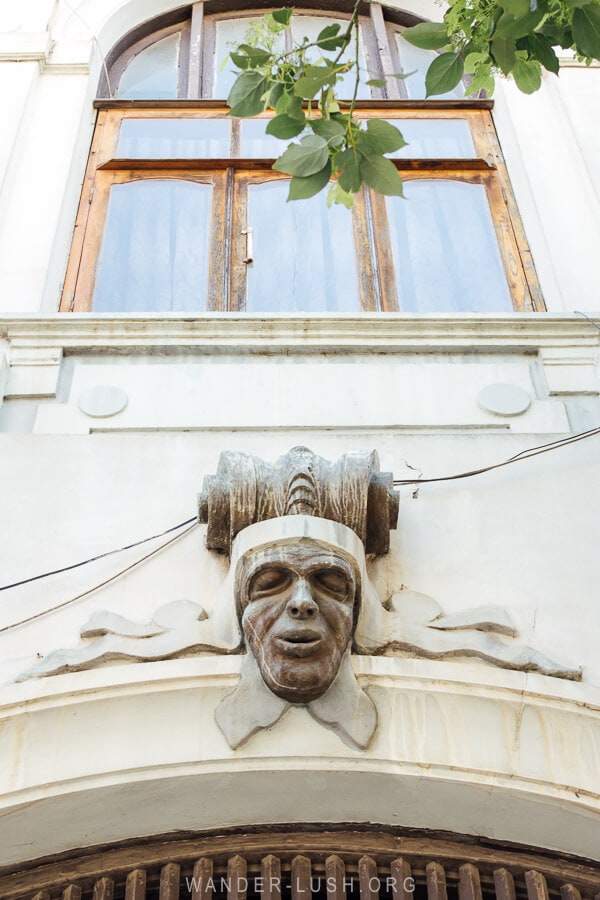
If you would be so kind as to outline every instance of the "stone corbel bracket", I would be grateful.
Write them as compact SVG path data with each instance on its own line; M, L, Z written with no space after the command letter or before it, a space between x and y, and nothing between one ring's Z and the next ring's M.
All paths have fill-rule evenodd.
M206 544L209 549L229 555L233 540L244 528L262 521L288 515L307 515L338 522L352 529L362 542L368 554L386 554L389 549L389 531L396 528L399 508L399 494L393 488L393 474L380 472L376 451L344 454L336 461L330 462L304 447L295 447L272 464L248 454L233 452L222 452L215 475L205 477L202 491L198 496L198 519L201 524L208 524Z

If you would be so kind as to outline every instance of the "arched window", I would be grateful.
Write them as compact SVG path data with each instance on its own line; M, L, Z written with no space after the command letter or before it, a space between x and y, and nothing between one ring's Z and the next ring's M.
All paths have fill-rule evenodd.
M371 2L360 19L360 66L365 74L356 111L360 119L383 118L398 125L409 145L391 156L406 182L406 199L379 196L367 190L357 195L353 212L335 206L327 210L324 196L286 204L288 179L270 168L287 143L264 134L269 114L246 121L229 117L225 101L235 77L227 57L232 44L239 43L264 9L215 12L208 3L197 3L126 36L112 52L96 103L98 120L61 308L105 312L231 311L282 312L358 312L362 311L471 312L542 308L537 283L495 135L489 100L465 100L462 85L447 97L424 101L424 75L433 53L415 49L402 38L402 29L416 20ZM325 24L349 19L349 7L296 9L288 30L280 35L283 48L305 35L313 39ZM385 87L366 85L366 81L401 71L406 79L389 78Z

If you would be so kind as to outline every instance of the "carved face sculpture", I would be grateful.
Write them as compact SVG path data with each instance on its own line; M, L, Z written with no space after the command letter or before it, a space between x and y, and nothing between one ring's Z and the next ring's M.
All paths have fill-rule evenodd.
M357 574L347 558L333 549L327 550L311 540L259 550L244 561L240 575L238 595L242 611L242 628L249 651L253 654L265 683L274 694L290 702L307 703L324 694L336 677L344 654L351 640L357 591Z

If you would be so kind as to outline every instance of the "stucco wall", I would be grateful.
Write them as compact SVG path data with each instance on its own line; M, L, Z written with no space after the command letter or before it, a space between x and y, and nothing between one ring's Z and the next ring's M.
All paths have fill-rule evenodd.
M598 452L596 436L474 478L401 489L400 517L390 553L370 565L381 600L404 587L431 596L447 614L491 606L503 609L520 633L516 640L570 669L582 668L582 682L503 669L464 655L434 661L409 655L353 657L358 678L376 704L379 723L367 752L350 747L298 708L233 752L215 724L215 708L236 682L240 657L212 655L148 663L114 661L89 671L15 683L15 679L52 650L83 646L78 633L94 611L109 610L142 622L169 600L189 599L212 612L227 571L227 561L206 550L202 526L110 585L18 627L11 627L90 590L158 545L160 540L2 594L0 622L0 737L4 761L0 799L1 863L137 836L252 822L364 821L465 832L597 858L600 670L597 651ZM599 332L579 317L337 318L184 317L130 321L82 316L4 320L5 398L0 414L2 427L3 583L10 583L129 544L195 516L195 494L225 448L273 459L300 442L330 459L350 450L378 449L382 468L400 478L445 476L491 464L597 423ZM515 417L500 416L478 406L478 395L490 383L506 383L529 393L530 407ZM104 419L86 415L78 405L87 390L105 384L126 392L127 406Z

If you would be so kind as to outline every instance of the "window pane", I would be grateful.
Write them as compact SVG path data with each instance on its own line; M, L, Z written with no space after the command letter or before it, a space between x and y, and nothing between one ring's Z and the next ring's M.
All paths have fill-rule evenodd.
M276 158L281 155L289 144L290 140L281 140L265 133L269 119L250 119L241 121L240 157L245 158ZM298 141L301 136L292 139Z
M127 66L121 77L116 96L121 99L176 99L178 86L178 63L181 36L179 32L159 40L136 55Z
M397 49L403 73L414 73L404 80L409 99L425 99L425 75L429 65L437 55L435 51L425 50L415 47L402 38L401 34L396 34ZM433 99L448 98L464 98L464 86L460 83L451 91L442 95L436 95Z
M94 311L103 312L130 311L194 311L204 309L207 291L208 255L212 186L206 184L166 179L162 180L145 180L112 186L102 244L98 263L93 305Z
M469 125L465 119L389 119L390 123L398 128L402 133L409 145L394 153L388 155L393 158L401 157L410 158L472 158L476 156Z
M248 223L253 229L253 264L247 266L247 311L276 312L355 312L361 309L359 297L351 211L339 206L327 210L324 194L306 200L286 203L289 181L274 181L248 186Z
M139 158L166 159L171 158L226 158L230 156L230 120L224 119L196 118L176 119L172 118L164 119L152 118L142 119L124 118L120 128L117 155L124 159Z
M421 312L472 312L512 310L512 304L484 187L478 184L450 181L414 181L405 182L405 198L386 198L393 257L397 283L399 306L402 311Z
M216 25L216 32L213 89L210 96L221 99L226 99L234 82L239 74L228 56L233 46L244 41L248 30L253 24L259 21L258 17L246 17L218 21ZM282 53L285 48L285 40L284 33L274 36L274 50L279 49Z
M311 42L316 40L321 30L330 24L341 24L340 32L344 31L347 27L349 21L326 17L301 15L294 15L291 21L292 36L295 42L301 42L305 36ZM359 86L357 99L370 99L370 88L363 82L375 76L368 73L364 49L364 41L361 41L360 46L359 62L363 81ZM339 97L350 99L353 95L355 83L355 74L353 70L346 74L337 82L336 89ZM337 51L333 53L326 53L314 47L307 55L314 63L322 56L332 59L337 55ZM354 53L354 45L348 48L341 62L343 62L353 57Z

